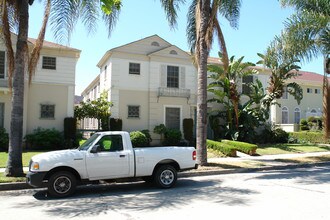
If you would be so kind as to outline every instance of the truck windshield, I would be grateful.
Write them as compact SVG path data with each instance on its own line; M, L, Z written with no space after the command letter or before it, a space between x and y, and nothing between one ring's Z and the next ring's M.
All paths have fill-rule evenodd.
M101 134L97 134L97 133L93 135L85 142L78 148L78 150L85 151L89 149L89 148L92 144L100 135Z

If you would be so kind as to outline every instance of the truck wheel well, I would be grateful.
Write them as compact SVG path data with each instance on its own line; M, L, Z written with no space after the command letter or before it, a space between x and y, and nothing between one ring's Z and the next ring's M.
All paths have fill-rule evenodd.
M173 166L178 172L180 169L180 168L179 164L175 161L171 159L165 159L167 160L163 160L158 163L155 167L153 171L153 175L159 167L165 165L169 165Z
M60 167L58 167L54 168L48 172L46 176L45 177L46 180L50 180L49 179L54 173L62 171L67 171L71 173L76 177L77 181L81 181L81 178L78 172L74 169L70 167L62 166Z

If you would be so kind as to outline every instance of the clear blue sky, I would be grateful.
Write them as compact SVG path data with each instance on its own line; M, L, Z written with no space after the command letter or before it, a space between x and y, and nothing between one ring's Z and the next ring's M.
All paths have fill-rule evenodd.
M159 0L123 0L123 5L118 22L109 39L106 27L103 22L99 22L96 34L89 35L84 26L78 23L69 42L59 42L61 43L82 50L81 56L78 62L76 72L76 89L75 94L79 95L84 89L99 73L99 69L95 66L107 50L122 45L156 34L172 44L177 46L182 49L188 51L188 47L185 33L187 20L186 17L189 1L186 6L182 6L178 16L178 26L176 30L171 30L169 26ZM263 53L275 35L278 35L283 28L283 21L294 11L291 9L285 9L281 8L278 0L243 0L239 25L239 29L235 30L231 28L226 20L221 19L221 24L225 37L229 54L238 57L245 56L245 61L256 62L260 60L256 54L259 52ZM36 0L30 10L30 25L29 36L33 38L37 37L43 17L43 6ZM302 70L314 72L322 74L323 70L322 57L307 64L301 63ZM55 42L52 31L49 27L46 34L46 40ZM210 55L216 57L220 47L215 43Z

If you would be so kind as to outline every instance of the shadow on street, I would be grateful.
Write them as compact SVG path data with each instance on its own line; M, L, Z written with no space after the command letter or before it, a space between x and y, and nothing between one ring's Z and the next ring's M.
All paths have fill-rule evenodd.
M229 187L222 187L220 181L205 180L199 181L188 179L179 179L176 186L170 189L159 189L151 186L143 182L124 184L95 185L79 187L76 192L72 197L60 199L51 198L47 196L47 192L43 190L34 194L35 201L27 203L18 203L16 208L31 208L39 206L42 209L50 216L76 217L78 216L82 217L98 215L110 211L114 211L118 212L122 209L134 211L151 210L159 209L159 207L171 209L175 209L183 205L190 205L193 200L211 200L216 203L230 205L244 205L249 202L245 195L258 192L247 190L237 189Z

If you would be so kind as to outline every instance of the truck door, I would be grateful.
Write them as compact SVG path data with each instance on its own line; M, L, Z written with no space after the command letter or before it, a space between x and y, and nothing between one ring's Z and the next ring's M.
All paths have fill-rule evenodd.
M97 179L108 179L115 178L128 177L129 173L130 165L130 153L124 150L122 136L118 134L114 135L105 135L99 140L95 146L98 145L97 152L93 153L89 152L86 157L86 165L88 174L90 180Z

